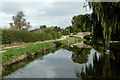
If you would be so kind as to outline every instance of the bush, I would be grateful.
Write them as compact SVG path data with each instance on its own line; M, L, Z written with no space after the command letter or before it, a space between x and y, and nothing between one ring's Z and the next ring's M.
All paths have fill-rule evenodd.
M73 31L73 35L76 35L78 33L74 32Z
M10 44L11 43L10 39L10 35L9 30L6 30L6 29L2 31L2 43L6 44Z
M7 29L3 29L2 32L2 44L10 44L16 42L31 42L42 41L54 39L60 38L62 35L63 34L54 31L46 32L48 31L44 32L30 32L26 30L23 30L19 31Z
M55 33L57 34L57 38L60 38L62 35L62 33Z

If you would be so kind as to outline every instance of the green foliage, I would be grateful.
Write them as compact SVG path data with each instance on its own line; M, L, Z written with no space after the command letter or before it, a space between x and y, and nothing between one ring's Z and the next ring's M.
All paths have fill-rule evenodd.
M65 30L62 31L62 34L65 35L69 35L71 33L69 31L65 29Z
M72 48L68 46L67 46L64 48L70 51L72 51L72 57L71 57L74 63L77 63L82 64L87 62L88 60L88 55L90 54L90 50L92 49L88 48L78 48L77 46L73 46Z
M11 43L10 39L10 35L8 30L3 30L2 33L2 43L6 44Z
M2 63L5 64L9 64L7 65L11 64L13 59L16 58L20 57L22 55L31 56L32 53L40 52L46 49L48 49L52 47L53 46L57 46L58 45L67 43L69 40L69 42L72 41L70 42L74 41L74 42L79 39L76 38L74 37L70 37L64 40L49 42L34 44L32 44L24 48L13 48L7 49L7 51L2 53Z
M50 35L49 37L53 39L56 39L61 37L63 35L59 32L54 31L50 28L48 28L44 31L48 34L47 35L51 34Z
M25 16L23 11L19 11L19 13L18 11L16 16L12 16L12 18L14 22L13 23L9 23L12 30L13 29L18 29L16 30L20 29L18 30L24 30L22 29L28 30L28 28L32 27L29 22L26 22ZM24 27L26 28L23 28Z
M44 27L44 29L48 27L46 25L42 25L41 24L40 29L43 29Z
M53 30L50 28L48 28L44 31L47 33L52 33Z
M79 30L79 31L84 32L90 32L91 30L91 18L89 14L85 14L87 15L78 15L73 17L72 21L72 25L77 28L76 30L80 29Z
M62 35L61 33L57 32L50 30L52 31L47 31L47 30L44 32L30 32L26 30L17 31L15 30L3 29L2 32L2 44L10 44L16 42L31 42L42 41L54 39L60 38Z
M120 2L90 2L89 5L91 9L92 7L93 12L91 16L92 19L90 20L92 20L93 28L94 37L97 38L95 41L103 41L103 45L107 47L108 45L109 47L109 41L111 40L111 36L114 37L115 37L115 33L117 35L120 31L120 12L117 11L120 10ZM115 32L117 31L118 33ZM118 35L117 37L119 37Z
M61 28L56 26L52 28L54 29L52 30L59 32L61 31Z
M91 28L92 24L90 14L85 14L87 15L78 15L73 17L72 20L72 26L67 27L66 29L71 33L85 32L91 32L92 30L92 26Z
M73 32L73 35L76 35L76 32Z

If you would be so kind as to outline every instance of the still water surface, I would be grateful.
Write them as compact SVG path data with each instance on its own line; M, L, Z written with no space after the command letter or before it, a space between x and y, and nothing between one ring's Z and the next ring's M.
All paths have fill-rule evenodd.
M19 68L11 72L8 72L6 76L3 78L118 78L120 77L119 58L119 57L116 58L115 54L114 56L114 51L110 50L104 50L103 48L99 48L94 46L94 48L81 48L73 47L73 48L66 46L68 47L62 48L61 48L53 52L50 52L42 57L38 57L38 58L30 62ZM13 69L16 67L12 67ZM100 49L102 50L97 50Z

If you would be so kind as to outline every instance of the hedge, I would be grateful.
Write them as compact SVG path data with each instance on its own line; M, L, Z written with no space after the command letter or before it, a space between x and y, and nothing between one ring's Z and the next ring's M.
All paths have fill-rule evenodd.
M6 29L2 29L2 44L10 44L16 42L31 42L42 41L56 39L61 37L62 35L63 34L53 31L51 33L43 32L30 32L26 30L17 31L15 30Z

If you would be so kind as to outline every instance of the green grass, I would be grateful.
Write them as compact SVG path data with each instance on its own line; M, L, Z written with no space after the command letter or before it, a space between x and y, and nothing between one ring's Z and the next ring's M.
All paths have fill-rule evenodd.
M13 49L16 49L29 46L30 45L24 45L22 46L9 48L3 49L0 50L1 51Z
M42 43L34 44L27 46L29 47L21 48L15 48L7 49L7 51L2 53L2 62L3 64L7 64L8 65L12 63L13 57L17 58L18 57L22 55L32 56L31 55L31 53L35 53L43 51L43 50L51 48L53 46L64 44L70 41L74 41L79 39L74 37L70 37L64 40L56 41ZM82 40L81 37L79 40L83 41Z

